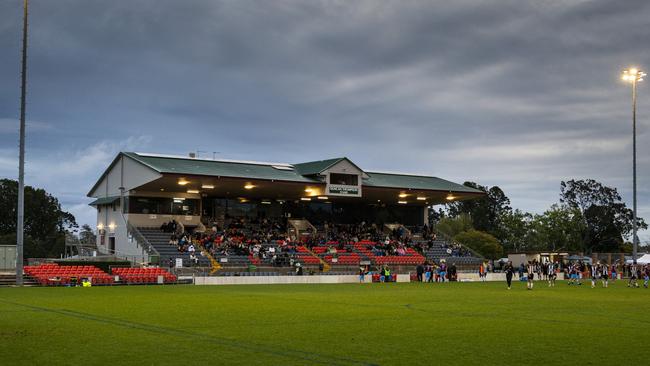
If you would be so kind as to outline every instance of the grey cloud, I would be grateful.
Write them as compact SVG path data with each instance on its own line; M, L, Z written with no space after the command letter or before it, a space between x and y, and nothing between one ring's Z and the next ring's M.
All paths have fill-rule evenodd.
M629 87L618 82L618 72L630 62L650 68L650 55L643 45L650 36L650 3L646 1L494 1L113 1L64 0L32 2L29 72L28 118L49 127L41 132L34 125L28 131L28 177L65 196L66 204L78 208L89 185L116 150L131 138L137 150L185 154L191 150L220 151L222 157L292 161L347 155L366 168L434 174L457 181L470 180L504 187L521 209L540 211L557 200L560 180L590 176L617 186L626 198L630 198L631 142ZM20 0L0 2L0 151L0 176L14 176L16 134L10 131L18 113ZM650 207L648 190L650 145L648 141L650 90L640 84L639 105L640 206L645 213ZM77 183L56 185L61 172L35 173L38 168L81 160L84 153L97 159L85 171L71 169ZM133 136L152 136L143 142Z

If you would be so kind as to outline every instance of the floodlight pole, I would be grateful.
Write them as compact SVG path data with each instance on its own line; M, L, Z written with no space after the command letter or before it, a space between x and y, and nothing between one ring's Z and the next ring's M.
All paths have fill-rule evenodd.
M636 75L632 82L632 97L633 101L632 106L633 134L633 262L636 266L637 262L637 249L638 245L637 230L637 176L636 141L636 115L637 83L637 78Z
M27 43L28 17L28 0L24 0L23 13L23 29L22 52L21 77L20 125L19 160L18 194L17 215L17 223L16 227L17 233L16 258L16 286L23 286L23 259L24 237L24 179L25 147L25 124L26 102Z

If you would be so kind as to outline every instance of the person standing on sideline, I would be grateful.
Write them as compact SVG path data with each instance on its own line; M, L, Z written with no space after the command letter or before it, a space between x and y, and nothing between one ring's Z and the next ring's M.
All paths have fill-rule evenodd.
M511 261L508 261L504 267L504 272L506 276L507 287L509 291L511 288L512 280L514 272L514 269Z
M484 263L481 263L479 267L479 277L481 282L485 282L486 280L486 268Z
M365 275L366 271L364 267L362 266L360 266L359 275L359 281L360 283L364 283L365 279Z
M528 290L532 290L534 285L534 276L536 265L534 261L528 261L527 270L527 288Z
M424 268L423 264L418 264L416 268L417 280L419 282L423 282L423 278Z

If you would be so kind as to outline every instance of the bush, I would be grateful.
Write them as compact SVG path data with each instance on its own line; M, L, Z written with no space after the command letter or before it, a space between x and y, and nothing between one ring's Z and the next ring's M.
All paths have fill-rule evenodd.
M500 258L503 252L503 248L499 242L495 237L488 233L472 229L462 232L454 236L453 239L459 243L474 250L489 259L496 259Z

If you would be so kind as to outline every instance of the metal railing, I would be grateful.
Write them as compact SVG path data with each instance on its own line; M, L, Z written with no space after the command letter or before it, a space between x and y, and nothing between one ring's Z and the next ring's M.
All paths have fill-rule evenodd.
M128 232L133 238L139 246L142 246L143 250L149 255L161 255L156 249L138 229L138 228L134 226L130 223L127 223Z

